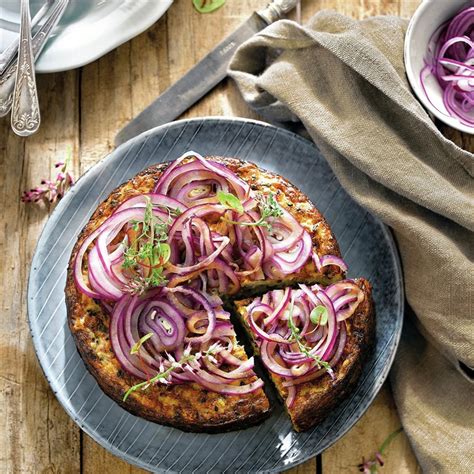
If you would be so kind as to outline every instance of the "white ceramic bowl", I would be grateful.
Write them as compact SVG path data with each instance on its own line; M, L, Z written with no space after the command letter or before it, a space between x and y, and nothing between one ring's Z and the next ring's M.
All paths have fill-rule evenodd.
M420 81L420 73L425 65L424 61L432 35L440 25L451 18L462 9L473 5L472 0L425 0L417 9L409 24L405 39L404 56L406 70L409 81L415 93L424 106L435 116L446 124L463 132L474 134L474 128L461 123L458 119L449 115L443 103L442 96L442 90L436 78L430 75L425 79L424 84L431 101L427 98Z

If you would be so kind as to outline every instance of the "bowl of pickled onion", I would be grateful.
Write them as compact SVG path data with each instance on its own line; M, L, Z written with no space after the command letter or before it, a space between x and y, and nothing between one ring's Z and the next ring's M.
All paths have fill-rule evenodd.
M412 88L420 101L429 112L446 124L463 132L474 134L474 0L424 0L415 13L408 27L405 39L404 57L407 76Z

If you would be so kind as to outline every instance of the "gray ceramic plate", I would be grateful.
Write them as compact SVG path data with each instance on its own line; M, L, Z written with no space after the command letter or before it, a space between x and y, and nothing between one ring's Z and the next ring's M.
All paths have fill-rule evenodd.
M31 331L39 360L53 391L67 412L86 433L117 456L151 471L192 472L272 472L288 469L320 453L348 431L367 409L385 380L398 344L403 318L403 288L399 260L393 240L386 227L348 197L319 152L311 143L287 131L261 123L246 120L209 118L176 122L154 129L124 144L85 174L58 205L41 235L33 261L29 284L28 306ZM148 166L158 162L173 160L190 149L206 154L224 155L251 161L288 178L308 195L327 218L337 238L350 269L350 276L364 276L373 283L377 314L377 338L375 351L365 366L357 389L324 422L308 433L295 434L281 407L276 408L271 418L256 427L220 435L192 434L151 423L128 413L106 396L86 369L77 351L66 321L64 290L68 259L77 236L99 203L117 186Z

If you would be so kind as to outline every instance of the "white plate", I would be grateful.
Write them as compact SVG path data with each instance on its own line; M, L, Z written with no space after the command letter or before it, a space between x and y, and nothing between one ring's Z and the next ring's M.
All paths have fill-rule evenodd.
M77 68L93 61L125 42L144 31L159 19L172 4L173 0L70 0L69 4L65 13L59 24L48 41L36 65L37 72L45 73L62 71ZM9 44L17 38L19 23L20 0L0 0L0 51L4 50ZM32 17L46 0L30 0Z

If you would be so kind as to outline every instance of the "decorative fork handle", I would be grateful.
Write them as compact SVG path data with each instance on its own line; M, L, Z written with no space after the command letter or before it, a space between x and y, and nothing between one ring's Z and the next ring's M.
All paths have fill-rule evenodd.
M32 48L31 29L29 7L29 0L21 0L20 42L18 56L18 65L16 77L11 118L11 123L13 131L18 135L23 136L28 136L34 133L38 130L40 123L40 115L34 67L34 58Z
M0 55L0 76L4 73L8 66L14 59L17 53L18 49L18 41L13 41L8 48L5 49ZM44 16L50 7L53 0L48 0L40 9L30 23L33 29L36 25Z
M39 56L44 46L52 31L59 21L67 6L69 0L57 0L51 10L51 12L46 20L35 35L32 41L32 48L35 59ZM7 115L12 105L14 88L18 62L16 60L10 64L10 65L2 76L0 76L0 117Z
M297 6L298 0L273 0L267 7L257 12L257 13L266 23L270 24L282 18L289 12Z

